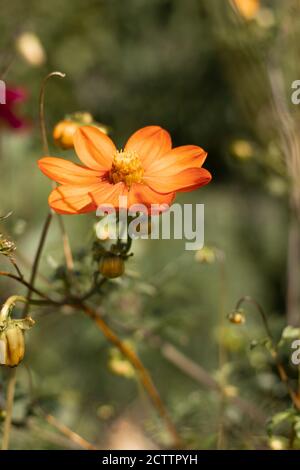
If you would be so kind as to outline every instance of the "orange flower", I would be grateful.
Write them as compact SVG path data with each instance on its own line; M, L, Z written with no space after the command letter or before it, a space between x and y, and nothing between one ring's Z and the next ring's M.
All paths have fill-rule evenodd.
M54 211L63 214L79 214L96 210L101 205L113 205L117 210L120 206L119 196L127 196L127 208L134 204L143 204L148 208L153 204L171 204L177 192L181 192L193 190L210 182L211 176L209 172L201 167L207 155L205 151L199 147L191 145L172 148L171 138L168 132L157 126L150 126L140 129L131 136L125 146L124 150L118 151L111 139L97 128L89 126L82 126L76 132L74 138L74 147L79 158L85 166L76 164L60 158L52 157L45 157L39 160L38 164L42 172L60 185L51 192L49 199L49 204Z

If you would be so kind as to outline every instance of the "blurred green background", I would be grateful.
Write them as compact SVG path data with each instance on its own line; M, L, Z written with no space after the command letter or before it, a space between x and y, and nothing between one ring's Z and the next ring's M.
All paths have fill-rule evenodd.
M300 25L295 14L298 1L254 1L254 12L239 9L237 3L223 0L137 0L9 1L1 0L1 61L7 87L24 87L29 97L15 108L28 124L24 130L9 129L3 119L0 132L1 156L0 212L14 212L1 226L1 233L8 234L17 243L16 259L27 277L47 208L51 182L39 172L36 163L42 152L38 121L38 98L42 80L51 70L66 72L66 79L53 78L46 87L46 118L52 155L73 158L73 153L56 148L51 138L51 128L67 114L80 110L91 112L96 120L110 126L112 137L121 147L132 132L145 125L160 125L171 133L174 145L197 144L209 152L205 167L211 171L213 180L209 186L177 198L177 202L205 203L205 244L216 249L223 259L210 264L196 262L195 253L184 250L184 241L136 241L133 246L134 257L129 261L125 278L114 283L97 298L95 305L102 304L106 320L121 336L132 344L148 368L186 446L190 448L211 449L221 447L237 449L269 448L265 420L288 405L288 399L266 350L259 347L250 352L250 341L266 337L259 316L250 305L246 324L240 327L228 323L226 316L242 295L250 295L264 306L276 338L286 323L286 270L290 185L274 102L273 71L282 72L285 96L293 118L298 112L289 103L290 84L297 76ZM127 363L111 347L89 319L71 311L32 307L36 325L28 334L25 361L19 369L11 448L50 449L74 447L72 443L27 405L34 400L46 411L100 448L163 448L171 445L169 436ZM63 260L58 223L54 220L42 260L38 285L49 293L60 287L59 270ZM88 256L91 248L96 217L92 214L64 218L74 252L88 273L93 271ZM44 59L34 66L20 52L16 45L24 32L35 34L44 49ZM16 283L1 278L0 299L26 291ZM8 371L0 369L0 408L3 404ZM214 390L211 381L226 385L227 398ZM179 352L194 363L178 363ZM9 261L2 257L1 269L10 270Z

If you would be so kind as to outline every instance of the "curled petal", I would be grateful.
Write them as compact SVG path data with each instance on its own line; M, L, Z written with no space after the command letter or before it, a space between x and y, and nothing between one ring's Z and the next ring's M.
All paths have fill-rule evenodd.
M137 152L141 158L144 168L147 169L150 164L155 160L160 158L163 155L170 151L172 146L171 137L167 131L158 126L148 126L139 130L132 135L127 142L125 147L125 151Z
M74 136L74 145L76 153L81 161L89 168L102 171L103 172L107 171L111 168L113 156L118 151L111 139L97 128L92 126L81 126L76 132Z
M80 185L86 185L96 183L99 181L100 176L98 171L89 169L82 166L60 158L52 157L44 157L38 161L38 165L42 172L47 176L53 180L61 184Z
M206 169L202 168L191 168L184 170L177 174L173 175L165 175L145 176L144 180L153 190L161 193L180 192L190 191L199 187L203 186L207 184L211 181L211 175Z

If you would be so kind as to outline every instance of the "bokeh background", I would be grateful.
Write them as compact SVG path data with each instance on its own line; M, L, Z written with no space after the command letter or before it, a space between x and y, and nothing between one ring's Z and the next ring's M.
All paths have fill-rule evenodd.
M13 215L1 223L1 233L8 235L17 243L16 259L27 277L47 208L47 200L51 183L38 170L36 162L42 153L38 119L38 100L42 79L52 70L66 73L66 79L53 78L46 87L46 119L52 155L73 159L73 153L56 148L51 137L53 126L67 114L80 110L91 112L96 120L109 126L112 137L121 147L132 132L145 125L158 124L170 131L175 146L193 144L202 146L210 154L204 166L212 172L213 180L209 186L177 198L177 202L205 203L205 244L212 250L209 264L201 262L201 256L184 250L184 241L136 241L124 278L111 284L96 300L95 305L101 304L107 323L134 347L149 370L186 446L197 449L244 449L285 447L290 439L285 429L275 432L276 438L267 435L266 420L289 406L289 399L266 349L262 345L250 350L251 340L264 340L266 335L259 317L253 306L247 307L247 322L241 326L229 324L226 317L241 296L250 295L263 305L276 339L287 322L297 327L299 312L299 237L296 219L299 154L297 137L298 107L291 103L291 83L299 78L299 1L230 0L94 0L69 2L38 0L5 2L1 0L1 40L0 61L2 77L10 89L21 88L25 97L12 104L13 112L21 118L21 128L12 128L1 108L0 207L1 216L13 210ZM163 448L172 445L169 435L141 387L129 363L120 356L86 317L72 311L33 307L31 311L37 325L28 333L26 358L19 369L11 448L41 449L74 448L74 444L34 410L33 402L100 448ZM74 253L78 260L77 268L87 273L83 281L88 285L91 268L89 257L94 234L95 214L64 217ZM42 260L38 285L50 293L61 288L60 272L63 259L58 223L54 220ZM27 292L17 284L2 278L0 282L1 302L11 295ZM0 371L0 407L4 408L5 389L8 373L3 367ZM11 269L8 260L1 257L1 270ZM292 378L297 381L297 368L288 365Z

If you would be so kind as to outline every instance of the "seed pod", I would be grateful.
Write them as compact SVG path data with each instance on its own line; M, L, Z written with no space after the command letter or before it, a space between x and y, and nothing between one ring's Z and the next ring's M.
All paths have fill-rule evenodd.
M0 254L4 255L5 256L11 257L16 248L14 242L5 238L4 238L2 234L0 234Z
M11 367L15 367L23 360L25 351L25 346L24 335L23 331L20 327L16 325L11 325L0 334L0 364L5 365Z
M105 277L110 278L116 278L122 276L124 272L125 268L125 264L123 258L117 255L110 253L104 255L101 259L99 266L99 270L101 274Z

